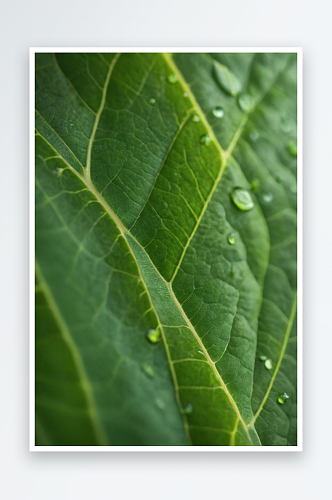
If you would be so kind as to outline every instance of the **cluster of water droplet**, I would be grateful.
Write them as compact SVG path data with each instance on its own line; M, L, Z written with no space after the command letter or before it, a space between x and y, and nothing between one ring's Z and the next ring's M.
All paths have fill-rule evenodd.
M214 60L213 67L213 71L215 79L222 90L232 96L237 96L237 102L242 111L249 113L253 108L255 104L255 99L250 95L245 93L241 93L241 84L237 77L225 66ZM245 188L235 186L231 192L231 198L235 206L242 211L251 211L254 207L254 202L249 191ZM212 108L212 114L215 118L219 119L223 118L225 113L222 106L218 105ZM289 140L287 147L290 154L297 157L297 146L295 140ZM289 132L291 128L290 120L286 117L281 120L280 127L284 132ZM207 147L211 142L211 138L208 133L200 136L200 144ZM264 203L271 203L273 199L273 193L269 191L261 195L261 198ZM252 192L256 192L260 190L260 183L259 179L254 179L251 183ZM254 129L249 135L249 139L253 142L257 141L259 137L259 132ZM169 83L173 84L178 82L179 78L177 74L173 73L167 77ZM228 237L229 244L235 245L235 236L232 232ZM200 118L197 114L193 114L191 118L193 122L200 122ZM291 193L296 193L296 184L290 187ZM149 104L154 105L157 101L150 97ZM275 177L276 182L281 183L281 178L278 176ZM188 93L183 91L183 97L188 98Z
M259 360L265 363L264 364L264 365L267 370L271 370L273 367L273 363L271 359L264 355L260 355L262 356L259 356Z

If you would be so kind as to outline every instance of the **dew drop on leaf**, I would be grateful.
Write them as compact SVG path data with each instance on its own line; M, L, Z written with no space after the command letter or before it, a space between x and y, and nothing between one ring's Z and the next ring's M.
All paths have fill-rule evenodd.
M241 84L237 77L225 66L221 64L214 60L213 65L213 70L215 78L217 82L221 88L223 90L230 95L235 96L240 92L241 88Z
M165 404L164 401L159 398L158 397L155 401L156 404L158 408L163 409L165 408Z
M238 98L238 103L241 110L245 112L249 112L253 107L254 105L254 101L252 97L247 94L241 94Z
M188 96L188 95L185 91L183 94L183 97L187 98Z
M269 192L263 195L263 201L267 203L270 203L273 199L273 194L270 192Z
M260 361L264 361L267 360L267 356L263 355L260 355L259 358Z
M147 336L148 340L152 343L156 343L160 341L161 337L161 331L159 327L155 329L150 329L147 334Z
M289 140L287 148L289 152L292 156L297 157L297 145L295 141L293 140Z
M207 134L203 134L205 135L202 135L200 139L200 143L204 145L208 145L211 141L211 139L209 135Z
M258 131L257 130L253 130L249 135L249 138L251 142L256 142L258 140L259 136L260 136Z
M233 232L229 234L227 239L228 239L229 244L234 245L235 243L235 233Z
M271 359L266 359L265 364L266 369L271 370L273 367L273 363Z
M169 84L170 83L174 83L178 82L179 79L178 74L177 76L174 72L172 75L171 73L168 77Z
M150 98L149 101L150 104L152 105L156 104L156 100L154 98Z
M287 393L283 392L285 393L279 393L278 396L277 400L279 404L283 405L289 397Z
M183 411L183 412L185 415L189 415L192 414L193 410L193 405L190 403L188 403L185 407Z
M224 115L224 109L220 106L215 106L217 107L213 108L212 113L216 118L222 118Z
M198 115L196 114L194 114L192 118L192 121L197 123L198 121L199 123L200 119Z
M257 179L253 179L252 183L251 181L251 186L253 191L256 192L260 189L260 181Z
M231 197L233 201L234 204L242 211L248 211L254 208L254 203L251 197L249 192L245 189L240 187L234 187L231 193Z
M151 378L155 378L153 377L155 376L153 368L148 364L146 363L142 363L142 368L147 375Z

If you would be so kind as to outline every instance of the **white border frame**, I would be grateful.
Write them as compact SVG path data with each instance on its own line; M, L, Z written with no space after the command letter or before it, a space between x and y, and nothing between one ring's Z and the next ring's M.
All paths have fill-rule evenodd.
M38 452L110 452L132 451L136 452L161 451L172 452L176 451L185 452L217 452L222 451L233 452L246 451L244 452L303 451L303 51L302 47L175 47L48 47L30 47L29 84L29 162L30 166L29 177L29 303L29 451ZM297 254L298 272L297 283L298 287L297 304L298 348L297 356L298 394L297 416L298 446L271 446L253 447L237 446L233 447L223 446L81 446L35 446L35 439L35 277L35 145L34 141L35 129L35 119L34 115L35 103L35 54L37 53L54 52L94 52L107 53L112 52L137 53L182 52L186 53L205 52L222 52L227 53L238 52L275 53L288 52L297 53L297 184L297 200L298 204L297 218L298 226L297 233L298 241Z

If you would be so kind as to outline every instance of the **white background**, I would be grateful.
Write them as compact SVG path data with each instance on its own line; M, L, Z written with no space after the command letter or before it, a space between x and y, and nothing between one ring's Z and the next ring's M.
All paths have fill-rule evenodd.
M270 3L266 0L194 1L168 0L158 4L155 0L146 1L80 0L26 1L2 2L0 24L1 50L0 71L1 81L0 135L1 139L0 214L1 219L0 258L1 349L0 354L0 497L6 500L22 500L84 499L107 497L118 499L189 499L217 497L255 499L261 497L270 499L322 496L327 499L330 494L331 400L331 356L332 352L331 311L331 199L332 175L331 149L332 83L330 7L328 2L318 0L311 2L284 0ZM225 46L288 46L303 47L304 57L304 452L298 453L28 453L28 50L29 46L136 46Z

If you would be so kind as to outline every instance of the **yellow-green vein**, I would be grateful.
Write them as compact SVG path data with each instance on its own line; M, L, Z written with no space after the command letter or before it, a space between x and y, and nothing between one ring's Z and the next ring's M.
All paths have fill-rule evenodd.
M58 325L63 339L67 345L72 355L81 383L82 388L85 394L88 408L88 412L90 416L93 428L97 441L101 445L107 445L108 443L106 435L99 419L97 410L90 382L86 373L85 368L80 355L71 336L66 323L58 307L50 289L47 284L37 262L35 266L37 280L46 300L50 310Z
M173 300L180 312L199 345L216 377L221 387L226 394L238 418L241 422L244 428L251 443L252 443L248 429L248 428L240 412L236 403L228 389L224 381L215 364L210 357L210 356L201 339L197 333L194 327L182 307L174 293L171 284L166 283Z
M230 441L229 445L231 446L235 446L235 437L237 432L239 421L239 419L237 419L235 423L235 425L233 431L231 433L230 437Z
M295 296L291 312L288 323L286 329L284 339L281 348L278 360L274 371L271 378L269 385L262 401L256 413L253 418L249 424L250 428L254 425L264 406L268 398L272 388L280 367L288 342L289 337L291 332L295 316L297 308L297 293Z
M160 168L155 178L149 194L136 219L132 225L129 229L132 230L141 214L146 206L150 198L152 192L154 188L159 175L166 162L167 159L180 133L183 129L183 128L190 118L192 114L192 109L190 109L187 113L182 122L178 127L178 128L169 146Z
M92 148L99 123L101 115L105 106L106 97L107 91L112 73L115 66L121 54L116 54L111 63L108 71L103 89L101 102L95 119L91 135L89 140L87 154L87 158L85 170L85 175L89 180L91 176L91 158Z

